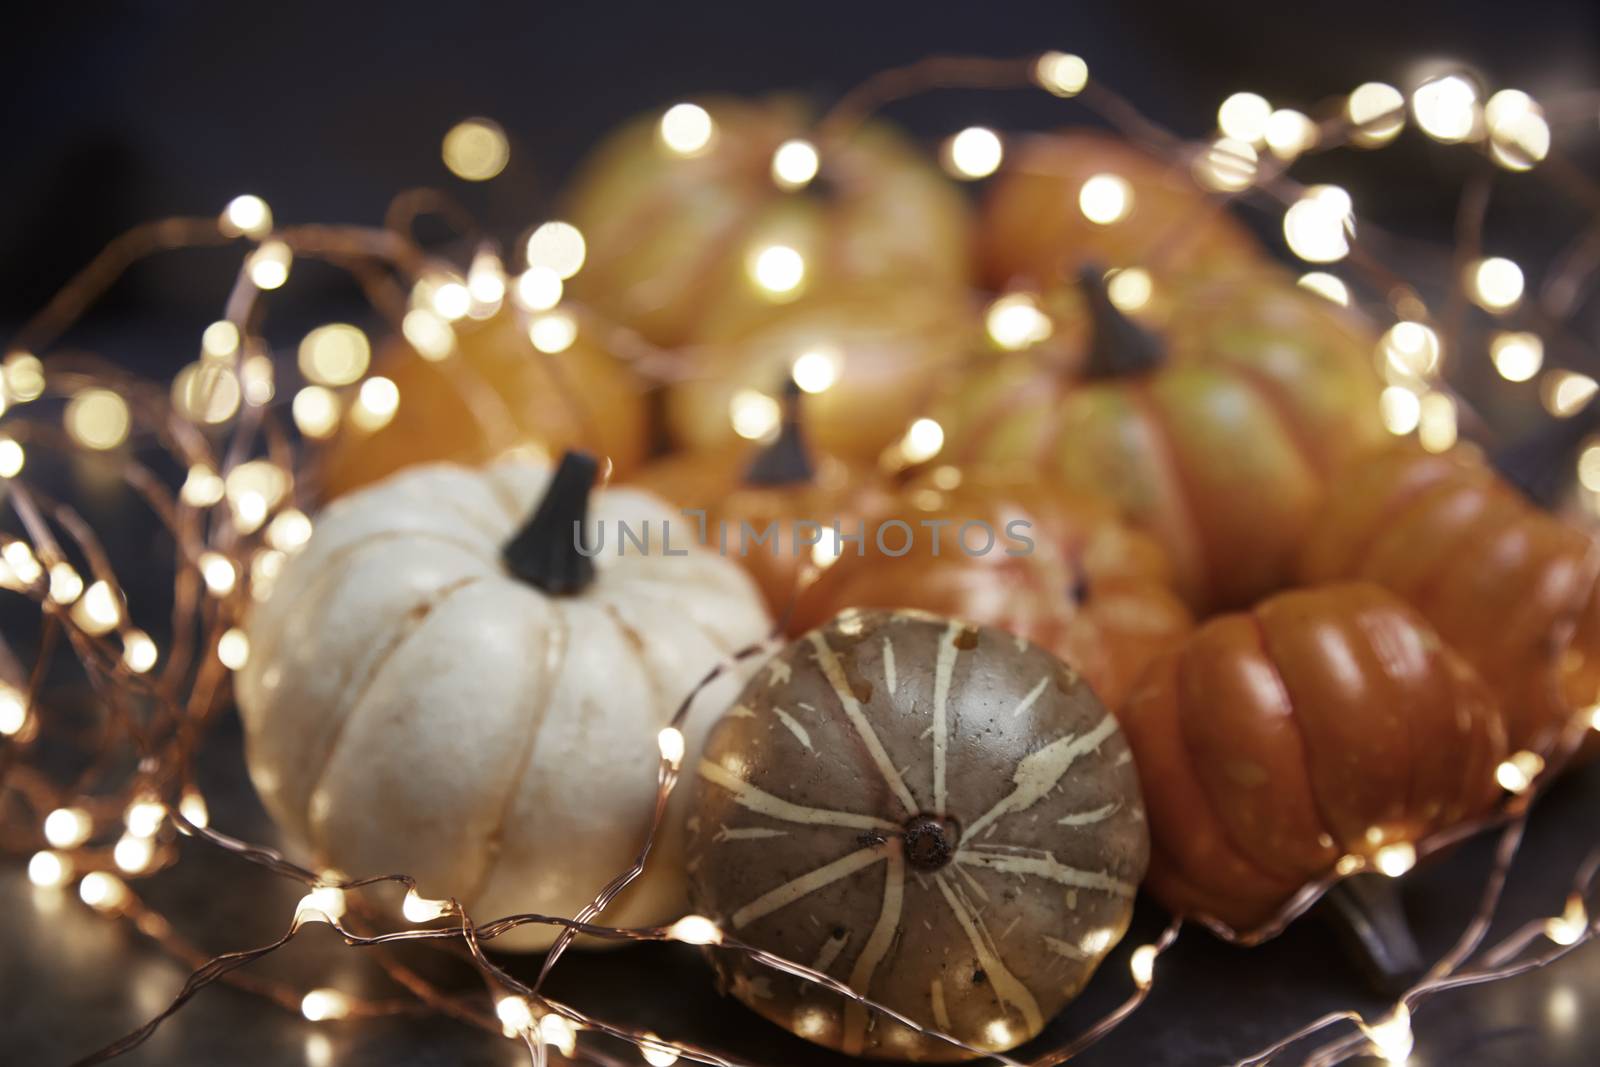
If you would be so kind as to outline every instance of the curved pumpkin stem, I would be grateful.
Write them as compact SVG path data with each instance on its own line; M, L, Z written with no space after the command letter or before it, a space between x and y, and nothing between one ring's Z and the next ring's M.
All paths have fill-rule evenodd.
M745 485L761 487L775 487L809 483L814 479L815 469L804 435L801 407L802 391L792 377L785 382L782 403L782 417L778 436L758 454L744 476Z
M1591 399L1583 408L1569 417L1550 421L1520 440L1509 443L1491 454L1490 462L1502 477L1516 487L1535 504L1547 508L1554 507L1569 482L1572 463L1583 442L1592 434L1600 430L1600 399Z
M519 531L502 549L502 560L514 576L551 595L562 596L577 594L589 586L595 578L593 559L579 551L578 542L584 535L590 494L598 472L598 463L594 456L584 451L568 450L563 456L534 512Z
M1080 269L1078 282L1089 308L1091 323L1090 345L1082 373L1088 379L1131 377L1147 373L1161 366L1165 360L1164 346L1157 336L1122 313L1111 300L1103 269L1093 265L1086 265Z
M1371 872L1352 875L1329 890L1323 899L1322 910L1338 929L1348 952L1374 990L1385 996L1399 996L1419 980L1425 971L1422 956L1403 911L1397 879Z

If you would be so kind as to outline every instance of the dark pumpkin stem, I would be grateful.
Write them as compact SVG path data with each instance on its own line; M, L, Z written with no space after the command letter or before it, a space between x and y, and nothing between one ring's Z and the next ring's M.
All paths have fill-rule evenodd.
M588 452L569 450L562 457L537 508L521 529L502 549L502 560L514 576L551 595L564 596L580 593L596 578L593 560L578 550L579 539L584 536L590 494L598 472L598 461Z
M1080 268L1079 284L1089 307L1091 327L1088 355L1083 368L1083 375L1089 379L1130 377L1145 374L1161 366L1165 359L1164 347L1158 337L1122 313L1111 300L1103 269L1092 264Z
M1398 880L1379 873L1368 872L1351 875L1328 891L1320 907L1338 929L1348 952L1374 990L1385 996L1399 996L1420 979L1425 970L1423 959L1403 910Z
M775 487L808 483L814 479L815 470L805 439L801 409L803 392L791 377L785 383L782 402L782 418L778 436L758 454L744 476L744 484L761 487Z
M1491 463L1502 477L1522 491L1531 501L1542 507L1553 508L1570 484L1573 462L1584 441L1600 429L1600 400L1591 399L1583 408L1569 417L1550 421L1520 440L1505 445L1491 454Z

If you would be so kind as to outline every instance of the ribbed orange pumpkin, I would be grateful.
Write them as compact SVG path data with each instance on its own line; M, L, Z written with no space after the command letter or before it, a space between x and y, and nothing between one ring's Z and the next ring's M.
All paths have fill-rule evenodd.
M611 135L582 167L570 188L566 211L588 240L585 268L570 283L574 295L606 316L633 327L658 344L674 346L699 338L706 320L803 299L881 288L920 287L952 292L969 284L970 222L965 200L922 154L887 126L873 122L833 137L791 99L756 101L721 97L704 99L688 110L643 116ZM758 282L760 254L776 246L799 254L804 270L792 285L764 286ZM774 162L780 146L801 141L814 147L817 170L812 181L779 181L785 170ZM786 284L791 260L775 273Z
M1141 669L1155 656L1180 641L1193 624L1188 611L1167 585L1169 571L1165 555L1154 541L1121 523L1110 504L1022 480L945 466L911 483L891 499L894 508L868 517L867 534L860 545L841 545L841 555L802 593L789 628L796 636L824 623L845 608L914 608L1002 628L1048 649L1079 671L1108 706L1116 707ZM894 520L905 522L911 530L886 529L881 542L876 534L881 524Z
M1019 282L1043 287L1088 265L1105 269L1137 267L1151 272L1162 285L1209 278L1258 264L1263 254L1252 234L1203 190L1186 169L1157 158L1117 136L1085 129L1022 138L1008 145L1005 167L991 183L983 207L981 257L985 281L999 291Z
M945 457L956 463L1019 464L1070 489L1106 496L1134 523L1157 537L1173 561L1177 587L1201 611L1242 605L1287 584L1295 547L1307 530L1337 467L1386 439L1378 415L1379 381L1371 364L1376 339L1361 321L1273 273L1187 292L1156 335L1134 324L1112 306L1098 270L1084 272L1084 293L1057 292L1055 332L1042 346L999 356L957 381L936 416L945 430Z
M1476 457L1459 450L1435 456L1412 446L1399 446L1349 471L1314 527L1300 557L1303 580L1363 579L1378 582L1408 600L1471 662L1496 692L1505 710L1512 747L1538 746L1572 714L1600 700L1600 547L1593 538L1538 509Z
M1499 794L1493 772L1507 750L1496 700L1466 661L1445 645L1417 612L1377 585L1355 583L1288 592L1266 600L1250 612L1220 616L1202 625L1182 647L1154 663L1119 715L1139 768L1154 845L1147 887L1174 912L1211 916L1243 932L1266 922L1303 885L1329 873L1342 856L1373 857L1382 846L1410 842L1484 812Z
M581 447L607 459L618 474L637 467L648 447L644 385L607 349L588 323L580 319L575 341L558 355L536 351L514 314L506 311L481 324L463 322L457 330L457 352L441 362L426 360L401 339L391 340L377 351L371 371L396 383L400 400L391 422L372 432L347 420L339 433L323 450L318 464L325 498L338 496L414 464L445 460L479 466L521 446L550 457L570 447Z

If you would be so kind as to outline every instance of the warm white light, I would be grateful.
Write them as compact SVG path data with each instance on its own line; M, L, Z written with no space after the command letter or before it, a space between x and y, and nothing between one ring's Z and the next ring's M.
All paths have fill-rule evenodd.
M1137 947L1130 957L1130 969L1136 985L1141 989L1149 987L1153 979L1153 969L1158 953L1156 946L1147 944Z
M985 316L986 331L995 344L1006 350L1021 350L1047 339L1053 332L1053 322L1038 306L1033 296L1026 293L1012 293L999 298L990 305Z
M908 463L919 463L932 458L942 449L944 442L944 432L942 426L936 421L930 418L919 418L912 423L901 442L901 453Z
M218 660L231 670L241 670L248 662L250 647L249 641L242 629L232 627L219 636L216 648Z
M68 562L63 561L53 564L49 569L49 598L57 604L69 605L76 601L84 589L84 582L75 569Z
M1541 384L1541 398L1547 410L1557 417L1569 417L1583 408L1595 394L1597 386L1595 379L1585 374L1563 370L1554 370L1545 376Z
M1348 236L1354 232L1353 208L1349 195L1340 187L1332 185L1311 186L1285 213L1283 225L1285 237L1291 251L1308 262L1325 263L1343 259L1349 252Z
M1373 856L1374 863L1378 870L1388 877L1397 878L1408 872L1415 864L1417 856L1414 845L1409 842L1396 842L1382 846Z
M455 347L455 333L447 320L437 313L424 309L412 309L402 319L402 333L406 340L423 358L433 361L443 360L453 352Z
M1107 283L1107 295L1113 305L1122 311L1130 313L1137 312L1148 304L1153 294L1153 281L1149 272L1141 268L1128 268L1113 272Z
M1527 94L1519 90L1508 89L1499 91L1489 98L1484 111L1485 124L1489 134L1491 154L1499 165L1514 171L1528 170L1547 156L1550 145L1550 130L1541 107Z
M543 267L552 271L561 279L571 278L581 269L586 257L586 241L578 227L563 221L550 221L542 224L533 231L526 244L525 258L529 267Z
M713 945L720 944L722 939L722 930L711 920L703 916L690 914L679 919L664 931L668 938L691 945Z
M166 817L166 808L160 801L150 797L145 797L131 803L124 813L124 821L129 833L134 836L144 838L152 837L157 833Z
M267 542L274 548L284 552L292 552L303 546L312 534L313 526L310 519L298 509L290 508L280 512L268 526L265 534Z
M1319 138L1317 125L1305 114L1291 109L1279 109L1272 112L1266 124L1265 135L1266 144L1273 154L1281 159L1290 160L1315 146Z
M336 1020L346 1017L349 1013L351 1006L349 998L337 990L324 988L311 990L302 998L301 1011L305 1018L311 1021Z
M293 258L292 250L285 242L273 240L261 244L247 259L247 272L253 284L261 290L275 290L284 285L288 278Z
M685 752L685 738L681 731L675 727L669 726L662 729L658 734L658 745L662 758L675 768L680 764Z
M245 194L236 197L227 204L219 219L219 227L226 236L245 236L258 239L271 231L273 224L273 217L269 207L260 196Z
M464 281L452 280L445 280L437 283L433 289L430 302L434 311L441 317L450 322L458 321L470 313L473 302L471 290Z
M363 382L358 392L357 399L350 412L351 422L360 429L369 432L379 429L391 421L397 411L400 400L399 389L392 380L381 376L374 376Z
M1351 132L1352 142L1361 147L1378 147L1394 139L1403 128L1405 99L1398 89L1389 84L1373 82L1361 85L1351 93L1346 105L1346 117L1355 128Z
M105 580L97 580L90 585L73 609L73 619L89 633L97 635L109 632L120 622L122 615L120 599Z
M324 385L339 386L350 384L360 379L366 371L370 361L371 349L366 334L357 327L346 323L332 323L312 330L301 341L298 351L298 364L301 371L309 381Z
M842 356L832 349L813 349L799 354L791 365L791 374L797 386L804 392L814 394L824 392L836 382L839 376Z
M1304 273L1298 280L1299 285L1341 306L1349 306L1350 294L1347 286L1341 279L1329 273L1317 271Z
M1503 257L1489 257L1479 260L1469 268L1469 291L1474 301L1487 310L1502 311L1515 306L1520 300L1524 292L1525 280L1521 268L1513 261Z
M54 847L67 849L74 848L84 843L90 835L92 828L92 821L87 811L77 807L68 807L54 809L47 816L43 825L45 839Z
M715 124L709 113L702 107L689 103L681 103L670 108L664 113L659 123L658 132L662 144L672 153L684 157L693 157L702 154L710 147L716 132Z
M1458 427L1456 406L1452 397L1443 392L1431 391L1420 397L1418 425L1418 440L1426 450L1436 453L1447 451L1456 444Z
M183 818L196 827L205 828L209 823L209 809L201 793L194 786L189 786L184 790L179 802L179 811Z
M1228 137L1252 145L1258 144L1265 140L1272 109L1267 100L1255 93L1241 92L1230 96L1220 105L1217 115L1217 127Z
M1193 170L1196 180L1206 188L1221 192L1234 192L1247 188L1256 180L1259 158L1256 150L1249 142L1229 137L1223 137L1216 140L1205 153L1196 159Z
M0 736L14 736L21 732L28 720L27 707L23 694L14 687L0 681Z
M60 887L70 881L72 874L71 860L52 851L41 851L34 854L28 863L27 872L30 882L37 886L48 888Z
M1520 750L1498 765L1495 774L1497 783L1508 792L1519 794L1526 792L1544 768L1545 762L1539 754L1526 750Z
M504 267L495 253L485 250L478 253L474 258L469 271L466 284L471 302L469 313L473 318L487 318L497 311L505 295L506 288Z
M85 875L79 885L79 894L84 903L99 910L106 911L113 911L127 901L128 893L127 887L117 876L103 871L95 871Z
M528 1001L521 996L509 995L496 1000L496 1014L508 1036L512 1036L530 1029L534 1026L534 1017Z
M1416 89L1412 96L1411 105L1419 127L1431 137L1444 143L1458 143L1472 137L1478 125L1478 92L1473 83L1456 73L1427 81Z
M449 913L451 909L450 901L422 897L413 887L407 892L402 905L402 914L410 922L419 924L431 921Z
M346 913L347 903L344 891L335 886L317 886L304 895L297 905L295 915L296 924L314 921L331 922L342 917Z
M826 569L836 562L842 552L842 545L840 539L831 528L820 531L820 540L811 549L810 558L813 565L821 569Z
M9 436L0 436L0 478L10 479L16 477L24 467L26 458L25 451L19 443Z
M441 156L448 169L457 177L467 181L485 181L493 178L503 171L509 160L509 142L504 131L497 123L485 118L471 118L456 124L445 134L441 146Z
M1091 176L1080 189L1078 201L1081 212L1089 221L1101 225L1110 225L1126 217L1132 211L1134 195L1132 187L1125 179L1115 174L1104 173Z
M652 1033L646 1032L639 1044L641 1056L650 1067L672 1067L679 1060L679 1053L674 1049L664 1044Z
M1381 338L1380 347L1387 365L1399 374L1415 378L1422 378L1432 374L1438 367L1441 349L1437 333L1430 327L1420 322L1405 320L1390 328Z
M528 327L529 339L536 349L547 354L556 354L566 351L576 340L578 333L578 322L572 315L564 311L557 310L531 319Z
M38 398L44 392L45 380L42 362L35 356L27 351L17 350L6 355L3 362L4 397L10 402L27 402Z
M201 345L203 354L215 358L227 358L238 352L241 342L240 332L235 324L226 320L220 320L212 323L203 331Z
M1380 413L1383 423L1390 433L1400 436L1413 432L1419 424L1421 411L1420 400L1416 394L1403 386L1387 386L1380 395Z
M291 410L295 424L304 436L318 439L330 436L337 427L341 414L341 405L338 395L326 387L311 384L299 390L292 401Z
M729 415L732 427L740 437L751 440L763 439L776 430L781 418L781 406L774 398L753 390L738 390L730 400Z
M774 181L783 189L794 190L802 188L814 179L820 169L820 157L814 145L807 141L799 139L792 139L779 145L773 156L771 168Z
M576 1052L577 1031L573 1023L565 1017L555 1012L548 1012L539 1021L539 1031L541 1039L547 1044L555 1047L566 1057L571 1058Z
M562 278L554 269L542 265L529 267L518 276L515 295L519 305L528 311L546 311L555 307L561 300L564 290Z
M1568 899L1562 916L1553 918L1547 921L1545 927L1546 936L1554 943L1564 947L1576 944L1588 930L1589 919L1582 897L1577 894L1571 894Z
M120 838L113 849L113 859L118 868L128 873L139 873L148 868L154 853L154 846L150 838L137 836L130 833Z
M1071 97L1081 92L1087 82L1089 73L1087 63L1077 55L1055 51L1049 51L1040 56L1034 67L1034 80L1045 90L1059 97Z
M1393 1065L1404 1064L1413 1050L1414 1038L1410 1024L1410 1012L1403 1003L1397 1004L1392 1014L1380 1022L1363 1026L1364 1031L1379 1056L1386 1062Z
M795 292L804 280L806 265L803 256L795 249L784 245L772 245L761 249L750 259L748 268L751 277L762 290L771 295L786 295Z
M968 127L945 141L942 157L946 167L953 176L967 180L979 179L993 174L1000 166L1003 156L1003 146L999 137L993 130L982 127Z
M1528 332L1503 332L1494 335L1490 344L1491 357L1498 372L1505 379L1512 382L1524 382L1533 378L1541 368L1543 361L1543 344L1538 335Z
M231 367L211 361L190 363L180 371L173 381L172 397L175 407L186 417L192 420L214 425L226 422L238 411L242 397L242 391L238 378Z
M94 450L109 450L122 444L127 438L131 420L127 403L117 394L108 389L92 388L75 393L65 409L64 422L70 435L79 445Z

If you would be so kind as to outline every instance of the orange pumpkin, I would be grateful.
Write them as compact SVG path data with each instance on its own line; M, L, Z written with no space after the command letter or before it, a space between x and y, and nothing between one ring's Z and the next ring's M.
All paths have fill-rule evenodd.
M596 150L571 184L566 211L588 240L585 269L570 282L574 295L603 314L638 330L657 344L674 346L699 338L707 319L776 307L797 299L854 293L864 288L922 287L950 291L967 286L970 222L964 197L913 146L883 124L872 123L836 134L813 125L803 108L786 99L754 101L720 97L642 117L619 130ZM764 251L787 250L763 261Z
M1445 645L1417 613L1379 586L1356 583L1287 592L1266 600L1249 612L1216 617L1199 627L1184 645L1153 663L1119 715L1139 768L1154 846L1147 887L1176 913L1210 916L1244 932L1267 922L1304 884L1329 874L1344 855L1370 860L1385 846L1409 844L1488 810L1499 794L1493 774L1507 749L1496 700L1465 660Z
M914 608L1001 628L1046 648L1080 671L1106 704L1116 707L1145 663L1183 638L1193 623L1186 608L1167 586L1168 568L1164 554L1151 539L1125 526L1108 503L1015 479L943 466L911 483L893 498L894 510L870 516L861 545L841 544L841 555L802 593L789 627L797 635L823 624L844 608ZM881 524L898 519L910 529L888 528Z
M779 616L790 609L806 574L815 567L836 518L844 529L853 529L853 520L881 506L874 500L888 489L871 468L847 463L824 453L813 456L805 441L800 418L798 389L791 384L785 391L783 419L778 436L765 447L750 442L705 452L684 452L656 461L639 472L635 482L683 509L705 513L684 516L687 533L740 562L756 581L772 613ZM801 527L808 522L823 529Z
M955 463L1019 464L1068 488L1111 498L1129 520L1158 538L1174 564L1176 586L1201 611L1242 605L1287 584L1294 549L1305 533L1337 467L1385 439L1378 413L1379 382L1371 362L1376 339L1361 321L1274 274L1188 291L1156 334L1121 314L1111 302L1099 271L1088 269L1080 280L1084 292L1059 291L1052 337L1032 350L999 355L957 381L936 417L945 430L945 456Z
M745 309L708 320L697 344L684 351L685 375L668 391L667 418L672 438L684 447L699 450L719 448L738 443L734 425L740 404L796 373L815 391L806 401L807 433L824 453L871 464L928 405L941 378L954 372L965 361L977 329L965 296L909 289L805 301L779 309Z
M1005 167L991 183L983 206L981 257L985 281L999 291L1019 281L1042 287L1085 266L1146 269L1167 283L1213 277L1258 264L1263 252L1252 234L1197 184L1188 169L1155 157L1119 137L1102 132L1077 130L1026 137L1008 145Z
M1408 600L1457 649L1469 659L1496 692L1505 710L1511 746L1539 747L1576 712L1600 700L1600 547L1591 537L1538 509L1479 459L1460 450L1435 456L1413 446L1398 446L1349 472L1312 529L1299 561L1304 580L1362 579L1378 582Z
M390 422L370 431L349 418L318 459L324 497L336 497L413 464L445 460L476 466L521 447L552 456L572 447L584 448L609 460L615 472L627 472L640 464L648 448L646 400L642 383L604 347L590 323L580 320L573 344L556 355L537 351L516 316L508 310L483 323L458 323L456 352L440 362L426 359L398 337L381 346L373 361L372 372L396 383L400 401Z

